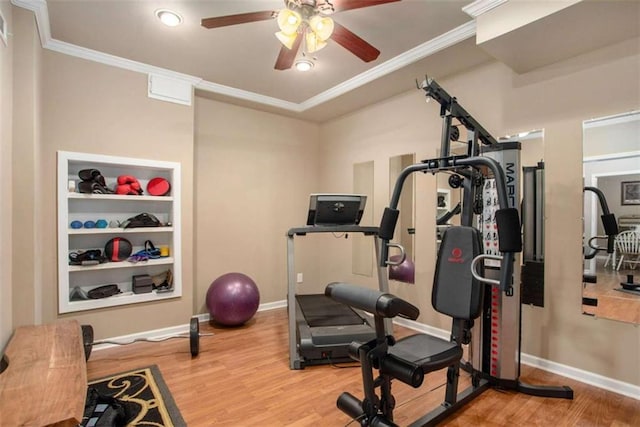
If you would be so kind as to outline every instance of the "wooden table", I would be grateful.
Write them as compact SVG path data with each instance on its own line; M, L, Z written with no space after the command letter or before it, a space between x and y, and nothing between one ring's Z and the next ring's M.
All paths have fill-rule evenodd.
M86 365L83 346L81 328L77 321L63 321L58 323L33 326L23 326L16 329L5 350L9 365L0 376L0 426L77 426L82 420L86 395L87 385Z

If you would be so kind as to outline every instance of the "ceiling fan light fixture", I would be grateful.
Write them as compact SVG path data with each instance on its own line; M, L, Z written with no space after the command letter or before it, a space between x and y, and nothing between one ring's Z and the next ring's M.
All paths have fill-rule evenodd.
M296 33L291 34L287 34L281 31L280 32L276 32L275 35L282 44L289 49L293 49L292 48L297 38L298 34Z
M305 72L311 70L314 66L314 62L309 59L305 58L301 58L296 61L294 65L297 71Z
M167 9L159 9L155 11L155 14L162 23L170 27L174 27L182 23L182 17L177 13Z
M295 34L302 21L300 14L295 11L288 9L283 9L278 13L277 22L280 29L284 34L289 35Z
M320 38L315 32L309 30L305 35L306 52L312 53L317 51L325 47L328 44Z
M323 17L319 15L314 15L309 21L309 27L317 36L320 40L325 41L332 35L334 28L334 23L332 19L328 17Z

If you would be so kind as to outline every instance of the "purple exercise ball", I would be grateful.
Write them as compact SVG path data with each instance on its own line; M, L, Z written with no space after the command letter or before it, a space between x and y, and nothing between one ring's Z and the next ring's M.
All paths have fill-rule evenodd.
M398 265L389 265L389 279L411 284L415 284L415 266L412 260L407 256L402 263ZM393 262L397 262L401 260L401 255L393 255L389 257L389 260Z
M206 304L212 320L217 323L227 326L237 326L243 324L252 318L257 311L259 305L260 297L258 288L254 281L249 277L241 273L234 272L223 275L214 280L209 287L206 297Z

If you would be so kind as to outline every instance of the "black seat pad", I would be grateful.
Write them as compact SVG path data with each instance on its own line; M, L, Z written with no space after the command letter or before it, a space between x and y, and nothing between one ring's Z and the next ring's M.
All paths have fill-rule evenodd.
M433 336L425 334L417 334L398 340L395 345L389 347L388 353L399 359L403 360L426 373L444 368L460 360L463 354L463 350L454 342L449 342Z

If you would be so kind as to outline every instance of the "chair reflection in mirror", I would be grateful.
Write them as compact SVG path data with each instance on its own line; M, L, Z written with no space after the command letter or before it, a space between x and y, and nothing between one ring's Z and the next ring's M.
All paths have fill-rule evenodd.
M626 263L630 269L635 269L638 264L640 264L640 233L632 230L628 230L620 233L615 237L616 256L618 259L618 263L615 270L620 270L623 263Z

